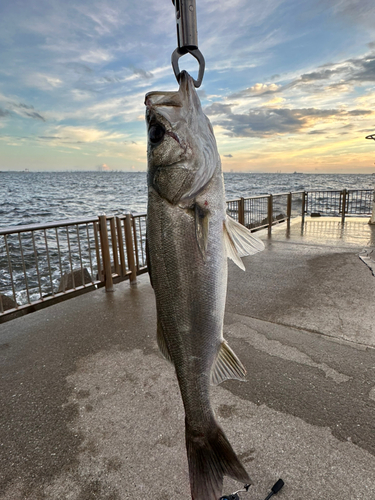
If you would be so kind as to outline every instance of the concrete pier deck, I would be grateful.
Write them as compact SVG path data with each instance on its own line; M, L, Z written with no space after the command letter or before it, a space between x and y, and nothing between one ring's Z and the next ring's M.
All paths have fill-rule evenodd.
M347 219L343 227L338 219L319 218L293 221L289 232L281 225L273 231L271 239L260 233L266 244L265 252L244 259L248 271L244 272L230 263L224 336L248 370L248 382L228 381L212 389L212 402L219 421L255 483L240 499L262 500L280 476L286 484L276 498L292 500L370 500L375 499L375 277L359 257L360 252L375 246L375 229L364 219ZM126 282L116 285L114 293L97 290L0 325L0 500L125 500L129 499L181 500L190 498L184 438L184 414L173 369L158 353L155 337L156 323L153 292L147 276L143 275L134 289ZM229 494L243 485L225 479L223 493Z

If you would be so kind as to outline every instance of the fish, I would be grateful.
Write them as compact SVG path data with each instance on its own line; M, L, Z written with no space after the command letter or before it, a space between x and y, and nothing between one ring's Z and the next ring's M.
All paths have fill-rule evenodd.
M145 98L148 139L147 154L148 165L147 174L148 196L146 233L148 270L156 301L157 321L157 342L162 355L174 365L185 412L185 438L192 500L217 500L221 493L224 475L245 483L251 483L250 477L238 458L216 418L210 402L210 384L218 384L227 379L245 380L246 370L223 337L223 327L227 285L227 257L231 258L238 266L245 269L241 257L259 252L264 248L263 242L253 236L249 230L227 215L222 168L212 125L204 113L191 76L185 70L180 74L178 91L155 91L147 93Z

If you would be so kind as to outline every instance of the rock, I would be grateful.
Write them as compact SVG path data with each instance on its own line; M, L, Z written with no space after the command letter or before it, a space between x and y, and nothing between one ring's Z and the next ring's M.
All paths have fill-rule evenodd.
M79 287L92 282L92 278L87 268L83 268L83 282L82 279L82 273L81 269L77 269L72 272L64 274L59 284L58 293L61 292L72 289L75 287ZM73 284L73 274L74 276L74 287Z
M17 307L17 304L13 299L6 295L2 294L0 294L4 311L7 310L12 309Z

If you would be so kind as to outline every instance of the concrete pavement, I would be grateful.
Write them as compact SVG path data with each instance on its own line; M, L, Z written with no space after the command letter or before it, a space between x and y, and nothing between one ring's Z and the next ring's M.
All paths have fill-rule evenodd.
M224 335L247 369L249 382L228 381L212 389L212 402L220 422L255 483L241 499L262 500L280 476L286 483L278 498L292 500L375 499L375 381L374 276L358 256L363 249L375 246L374 229L363 219L348 219L344 226L336 219L294 220L289 233L280 225L269 240L263 232L266 251L245 259L246 274L230 263ZM117 285L113 294L100 289L0 325L1 408L0 413L0 500L49 500L190 499L184 439L184 415L173 368L160 357L155 340L155 310L153 294L147 275L142 275L136 288L130 288L127 282ZM230 493L242 486L226 479L223 493Z

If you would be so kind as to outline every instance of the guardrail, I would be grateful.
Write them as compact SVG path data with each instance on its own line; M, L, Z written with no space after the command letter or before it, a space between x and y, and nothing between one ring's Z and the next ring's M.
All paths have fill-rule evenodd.
M272 226L281 222L287 221L289 223L291 218L303 213L305 198L305 191L295 191L297 192L280 193L250 197L244 197L233 199L227 201L227 213L236 220L251 230L255 231L260 229L267 228L270 234L272 230Z
M113 290L113 284L128 279L131 283L136 281L136 276L147 271L145 245L145 232L146 214L127 214L119 217L101 215L97 218L68 220L53 223L10 227L0 230L0 322L11 316L27 313L90 290L105 286L107 291Z
M67 220L53 223L11 227L0 230L0 323L14 316L35 310L72 296L104 286L107 291L112 291L114 284L127 279L132 283L136 282L136 276L147 271L146 245L146 213L106 217L105 214L95 218ZM300 215L329 215L340 216L343 223L347 215L371 215L373 190L343 190L341 191L303 191L237 198L227 201L227 213L252 231L267 228L270 236L273 226L286 221L289 226L291 218Z
M368 216L372 214L372 209L374 190L343 190L339 191L330 190L322 191L324 190L310 191L306 192L305 199L305 206L304 213L314 216L325 215L335 216L337 217L341 216L342 222L344 222L346 216Z

